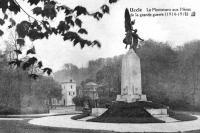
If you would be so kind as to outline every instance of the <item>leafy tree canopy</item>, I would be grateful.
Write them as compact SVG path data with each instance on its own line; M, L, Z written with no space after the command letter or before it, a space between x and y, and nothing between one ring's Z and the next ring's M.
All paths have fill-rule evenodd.
M100 20L104 14L108 14L110 11L110 5L118 1L116 0L108 0L107 4L101 5L99 9L95 12L89 12L85 6L78 5L73 8L66 6L68 5L63 5L53 0L24 0L29 4L32 9L32 14L36 15L38 18L34 17L27 13L25 9L19 4L18 0L0 0L0 11L4 15L0 17L0 36L4 35L4 32L1 27L7 22L9 23L8 29L14 28L17 34L17 38L15 38L15 50L16 58L9 62L10 65L14 65L18 67L22 67L25 71L31 67L35 66L40 69L41 69L48 74L51 74L52 70L49 68L42 68L42 62L38 61L36 57L30 57L25 60L19 59L19 57L22 53L21 49L25 44L25 37L28 37L32 41L45 38L48 39L50 35L54 34L62 36L64 41L68 40L72 42L75 47L78 43L82 49L86 46L96 46L100 47L101 45L98 40L89 40L82 37L82 35L88 34L87 30L83 26L82 28L83 22L81 19L84 19L84 16L90 16L97 20ZM18 23L13 18L8 15L10 12L16 15L23 11L27 16L29 20L25 19ZM52 20L54 20L60 12L64 13L64 19L59 21L55 27L52 23ZM27 51L27 55L31 54L32 55L36 54L34 47ZM37 78L37 74L31 73L31 77ZM39 20L40 17L44 18L41 20Z
M107 5L105 4L101 6L99 10L93 13L88 12L86 8L82 6L79 5L74 8L71 8L66 5L61 5L56 2L57 1L51 0L28 0L27 2L33 7L32 12L34 14L38 16L45 18L41 21L40 21L28 14L20 5L17 1L18 0L3 0L1 1L0 2L0 8L4 14L4 18L0 18L0 25L4 25L5 21L10 21L11 25L8 27L10 28L16 25L16 31L18 34L19 38L23 39L27 36L28 37L33 41L39 39L47 38L51 35L53 34L57 35L58 34L62 36L64 40L68 40L72 41L74 45L79 44L81 44L80 45L82 49L85 45L90 46L96 45L100 47L100 43L96 40L92 41L85 39L81 37L81 34L86 34L88 33L86 29L82 27L82 21L79 16L89 16L93 17L98 20L102 18L104 14L109 13L109 7L111 3L114 3L118 1L116 0L109 0L109 4ZM13 19L8 17L7 12L8 14L8 11L18 14L20 12L24 11L27 15L31 20L32 21L27 21L25 20L21 22L17 23ZM51 20L54 20L59 12L64 12L65 14L64 20L60 20L59 24L57 26L53 27L51 24ZM78 27L78 31L76 32L71 29L76 26ZM0 35L3 35L4 31L0 30ZM42 5L43 6L38 6L38 5ZM24 43L19 43L22 44Z

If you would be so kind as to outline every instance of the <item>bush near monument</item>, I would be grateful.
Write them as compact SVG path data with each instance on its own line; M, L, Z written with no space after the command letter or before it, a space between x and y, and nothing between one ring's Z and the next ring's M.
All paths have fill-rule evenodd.
M90 97L86 96L79 96L81 97L77 96L72 99L75 105L77 106L84 107L86 103L87 104L89 104L87 105L91 108L93 104L92 101L92 99Z
M98 103L98 107L101 108L107 108L111 105L113 100L111 98L107 97L101 97L100 99L99 97Z

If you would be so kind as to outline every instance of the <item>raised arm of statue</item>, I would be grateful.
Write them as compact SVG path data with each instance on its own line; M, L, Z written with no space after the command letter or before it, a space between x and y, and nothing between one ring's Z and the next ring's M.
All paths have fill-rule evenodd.
M138 36L138 39L142 41L144 41L144 39L143 39Z

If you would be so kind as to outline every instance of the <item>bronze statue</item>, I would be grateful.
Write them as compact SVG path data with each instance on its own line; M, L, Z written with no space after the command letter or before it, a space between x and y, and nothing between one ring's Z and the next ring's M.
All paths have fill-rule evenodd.
M126 7L125 14L125 29L126 35L123 41L124 44L125 42L126 46L125 48L127 48L128 45L130 45L130 49L133 49L135 52L138 45L138 39L142 41L144 41L142 38L141 39L137 33L137 29L133 29L132 25L136 24L135 23L135 20L131 21L130 15L128 10Z

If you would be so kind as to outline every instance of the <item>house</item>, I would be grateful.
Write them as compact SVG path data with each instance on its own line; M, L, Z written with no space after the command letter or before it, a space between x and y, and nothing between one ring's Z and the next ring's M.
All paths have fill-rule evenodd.
M52 104L56 106L58 105L59 107L59 105L62 106L69 106L76 105L74 104L72 99L75 97L76 97L77 94L76 89L76 83L73 79L70 79L60 82L62 89L62 95L63 95L61 99L61 100L58 101L57 99L52 99Z
M91 98L92 100L96 100L99 99L98 91L97 90L98 86L99 85L93 82L89 82L85 84L84 89L82 89L82 94L83 96L87 96Z
M62 93L63 95L61 101L62 105L67 106L74 105L73 100L72 100L76 95L76 82L74 80L70 79L69 80L61 82L62 89Z

